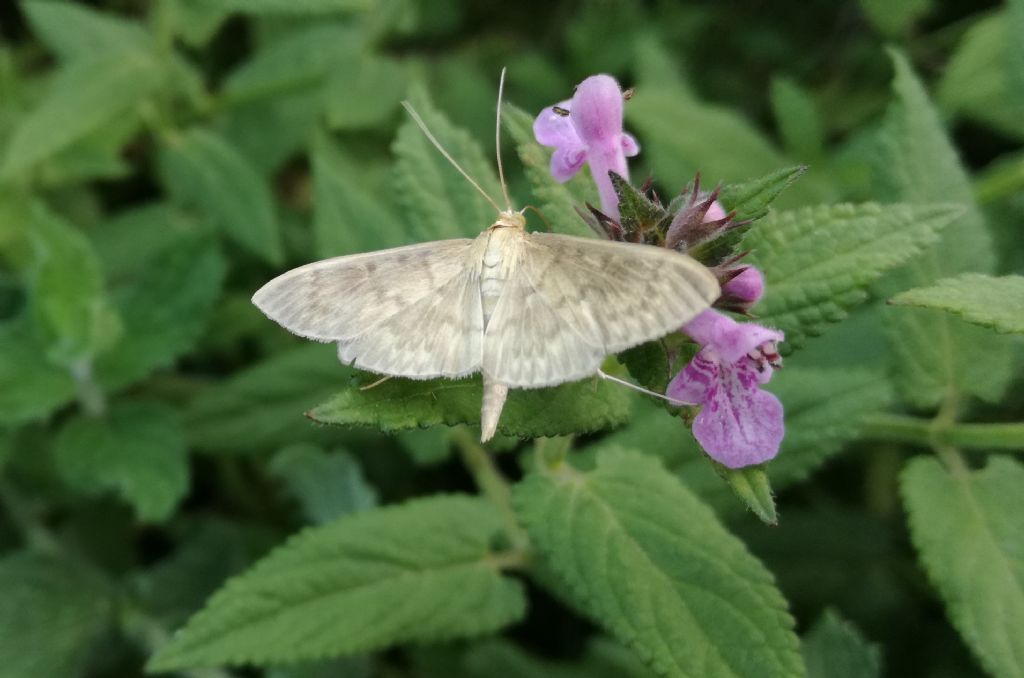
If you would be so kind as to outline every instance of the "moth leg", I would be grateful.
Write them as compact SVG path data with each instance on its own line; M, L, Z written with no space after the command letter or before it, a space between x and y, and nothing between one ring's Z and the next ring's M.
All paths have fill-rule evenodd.
M370 384L362 386L358 389L361 391L367 391L372 389L380 385L393 378L394 377L390 375L386 375Z
M658 398L665 401L674 406L684 406L689 403L678 401L663 394L657 393L630 382L608 374L598 369L597 375L601 378L616 383L652 397Z

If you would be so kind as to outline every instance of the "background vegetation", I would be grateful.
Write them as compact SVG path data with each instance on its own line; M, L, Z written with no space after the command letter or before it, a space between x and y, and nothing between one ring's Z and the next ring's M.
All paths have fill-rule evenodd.
M442 562L484 549L503 524L507 542L530 538L564 578L602 582L559 550L584 528L563 525L556 487L538 479L516 486L516 504L527 538L467 428L425 425L474 419L475 393L444 400L394 384L359 396L365 378L336 363L333 347L303 343L261 316L248 300L255 289L288 267L329 256L477 232L494 219L401 113L398 102L410 97L451 151L489 186L497 73L508 66L507 100L530 114L564 98L583 77L605 71L638 88L625 119L642 144L632 178L654 177L659 194L670 197L701 171L705 184L740 184L803 163L811 168L783 193L749 240L770 288L757 314L788 332L786 367L770 385L786 405L788 433L779 458L768 467L779 523L767 528L715 474L678 420L630 393L584 383L560 392L562 410L529 398L509 405L505 434L578 433L568 459L584 469L605 449L594 483L612 509L643 497L664 524L679 526L672 552L743 564L720 579L763 571L712 519L708 504L771 572L794 615L809 676L1024 676L1024 469L1009 455L1023 449L1024 383L1012 330L1020 333L1024 294L1016 277L997 290L982 279L900 298L933 310L886 306L887 297L969 271L999 276L1024 270L1024 4L948 0L764 2L475 2L456 0L109 0L95 3L23 2L0 7L0 678L135 676L159 647L164 668L296 659L295 666L238 672L277 678L325 676L651 676L638 657L673 675L705 675L651 650L628 620L655 571L621 570L623 612L609 612L602 587L580 603L545 568L509 560L513 578L477 570L384 586L376 597L295 611L263 629L246 628L255 608L225 606L167 644L215 590L305 525L343 524L347 540L385 539L394 558ZM511 110L505 158L516 204L539 203L562 231L584 228L572 208L588 190L584 179L562 192L546 178L544 152L529 140L527 114ZM301 599L304 580L294 577L328 547L295 541L236 590ZM527 465L566 454L567 438L532 443L508 434L492 448L503 476L516 482ZM344 556L307 576L343 588L355 576L382 577L387 563ZM459 496L373 513L371 509L437 493L473 492L477 482L495 505ZM769 645L796 653L788 621L761 620ZM423 613L390 628L366 615L402 608ZM621 471L633 482L627 496L597 481ZM772 502L754 488L746 498L771 520ZM488 605L460 602L466 589L490 596ZM190 676L226 676L234 669L185 669ZM788 658L771 675L801 675ZM322 426L301 415L315 418L363 427ZM361 521L332 523L360 511Z

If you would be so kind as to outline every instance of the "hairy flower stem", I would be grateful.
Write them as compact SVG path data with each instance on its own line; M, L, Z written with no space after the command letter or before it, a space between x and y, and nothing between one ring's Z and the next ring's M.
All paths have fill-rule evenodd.
M877 414L867 420L865 428L865 437L896 442L913 443L930 446L935 445L949 445L966 449L1017 451L1024 449L1024 423L989 423L977 424L946 422L938 419L928 420L903 415Z
M510 485L495 465L491 456L477 441L467 428L461 427L453 430L452 437L459 451L461 459L483 495L497 507L502 516L506 535L514 550L526 550L529 546L529 537L522 527L512 506Z

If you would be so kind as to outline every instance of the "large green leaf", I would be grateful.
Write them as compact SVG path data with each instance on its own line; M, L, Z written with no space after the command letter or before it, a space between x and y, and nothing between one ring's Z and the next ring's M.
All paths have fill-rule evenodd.
M317 431L302 414L336 392L351 379L352 370L338 362L335 346L311 344L283 352L253 366L235 373L228 379L202 392L190 402L184 413L186 427L191 443L205 451L237 453L252 453L276 448L308 437Z
M284 448L274 456L269 465L270 472L281 481L288 493L299 504L306 519L313 524L323 524L349 513L370 509L377 505L378 497L376 490L368 483L357 460L345 450L339 450L328 453L314 445L306 443L300 443Z
M717 520L712 512L650 456L607 450L598 455L596 470L584 475L564 466L550 475L535 473L514 489L515 504L532 540L564 584L573 602L635 651L659 674L676 677L721 676L768 678L775 675L790 678L805 675L791 616L768 571Z
M641 155L632 163L641 173L650 166L659 182L671 187L684 186L699 170L707 186L722 181L732 182L758 177L781 167L794 164L781 153L752 125L732 109L695 100L673 85L659 86L653 84L639 89L625 108L627 121L641 134Z
M257 51L254 56L229 75L225 85L225 95L233 105L254 99L278 97L293 91L321 86L331 73L340 68L353 68L359 44L359 34L345 26L327 23L314 25L287 34L282 38Z
M503 109L503 122L513 141L532 189L532 193L539 203L537 207L543 212L556 231L582 236L593 236L594 232L579 215L577 208L584 209L587 203L596 206L600 205L596 188L589 174L589 170L582 172L566 183L557 182L551 174L549 168L551 151L543 147L534 140L532 128L533 119L528 113L510 104L506 104Z
M109 630L113 617L113 600L97 579L77 564L45 556L21 552L0 559L0 654L0 678L73 678L84 674L93 644Z
M46 356L61 366L70 366L87 362L97 353L109 347L120 333L120 321L108 302L100 263L90 241L78 230L37 203L32 209L28 234L28 244L32 251L30 268L28 272L29 290L34 319L48 337Z
M785 349L791 350L803 344L808 336L820 335L831 324L844 320L848 309L868 298L865 287L879 278L883 272L907 261L937 239L937 232L962 214L962 208L948 205L918 206L865 203L810 207L792 211L774 211L748 233L743 245L753 250L752 261L762 269L766 278L766 294L756 307L760 321L786 331Z
M373 8L377 0L207 0L223 7L227 11L232 11L255 15L316 15L332 13L365 11Z
M398 246L410 242L404 222L386 191L386 187L375 182L367 186L376 176L364 163L323 133L315 138L312 153L314 204L313 230L317 256L324 258Z
M480 499L454 495L417 500L398 506L347 516L327 525L303 531L240 576L232 580L152 659L149 669L157 671L220 664L268 664L310 660L374 650L398 643L437 641L492 632L522 617L526 601L520 584L502 575L489 544L501 528L501 518L494 507Z
M124 332L119 342L96 361L96 373L106 388L117 389L143 378L156 369L171 366L174 360L192 348L209 321L225 277L226 262L217 244L207 237L179 236L178 241L152 257L145 266L122 279L112 290L112 299L122 318ZM173 225L159 218L154 225L161 225L170 230ZM152 238L159 240L161 235L153 233Z
M803 653L807 666L807 678L879 678L881 674L881 659L878 647L866 641L854 626L829 609L809 631L803 641Z
M1019 41L1011 38L1015 34L1011 25L1012 10L994 12L980 19L967 30L944 71L936 95L938 102L945 110L980 122L1019 139L1024 139L1024 113L1019 102L1014 81L1016 67L1011 63L1011 50L1019 49Z
M309 416L319 422L331 424L373 426L389 432L439 425L477 424L480 420L482 390L480 376L459 380L436 379L424 381L393 379L366 391L354 385L311 410ZM629 394L622 387L603 381L595 378L550 388L510 391L497 430L506 435L528 438L590 432L613 427L625 422L629 415Z
M46 417L52 411L73 399L76 393L76 385L69 372L48 361L40 359L39 350L40 340L26 318L0 323L0 378L0 425L17 425Z
M934 458L913 459L904 471L901 480L902 493L909 517L911 535L925 569L944 601L951 621L989 672L1001 678L1024 675L1024 587L1024 523L1019 519L1024 511L1024 466L1011 458L995 457L981 471L947 470Z
M870 21L885 35L899 35L909 32L916 20L929 11L932 7L934 0L904 0L900 2L889 2L885 0L859 0L860 7Z
M67 147L96 129L126 113L163 85L164 72L149 53L134 51L126 53L115 51L98 53L92 56L75 60L62 67L53 80L46 96L22 121L15 130L7 147L0 172L0 176L9 177L22 172Z
M782 77L772 79L770 92L772 106L779 132L789 154L794 158L802 162L810 162L820 157L824 147L824 132L820 115L815 101L809 92L792 79Z
M20 3L31 26L38 38L64 59L87 58L101 52L121 53L133 51L144 52L147 48L150 40L142 26L112 14L101 12L84 5L68 2L42 1L28 1Z
M283 248L272 195L268 186L251 165L224 137L208 130L197 127L167 139L158 156L160 169L171 195L177 200L207 217L229 237L248 250L276 266L283 262Z
M939 309L950 312L971 322L1003 332L1012 333L1024 333L1024 276L1014 275L995 277L978 274L963 274L957 277L943 279L931 286L909 290L898 295L890 301L895 304Z
M895 99L886 114L875 155L876 191L882 200L919 204L958 203L967 211L944 231L941 240L912 262L892 283L889 291L925 285L942 278L969 271L987 273L993 270L995 258L984 219L974 202L970 182L923 87L903 55L894 52L895 76L894 85ZM918 309L891 309L888 318L899 388L906 402L918 407L933 407L952 395L973 395L996 400L1004 389L1011 373L1012 346L990 331L967 324L940 312Z
M336 69L328 81L324 94L325 100L325 116L327 125L333 129L359 129L379 126L392 120L407 87L406 69L400 62L368 53L353 53L351 67Z
M416 239L422 240L475 236L496 221L496 209L440 154L410 117L399 128L392 149L396 157L394 189L411 222ZM501 206L502 192L493 167L477 141L465 131L452 124L445 115L435 108L421 87L416 87L410 94L410 101L434 136L448 152L497 204Z
M54 458L59 472L69 486L86 494L96 494L111 490L116 491L134 507L139 518L144 521L162 521L170 516L188 489L188 465L184 433L173 410L159 402L134 400L115 404L110 410L101 416L78 415L64 423L54 443Z
M462 662L466 670L466 678L555 678L653 678L656 674L651 671L631 652L619 644L605 637L596 637L589 642L583 656L573 661L550 661L527 652L511 642L503 639L485 640L467 650Z

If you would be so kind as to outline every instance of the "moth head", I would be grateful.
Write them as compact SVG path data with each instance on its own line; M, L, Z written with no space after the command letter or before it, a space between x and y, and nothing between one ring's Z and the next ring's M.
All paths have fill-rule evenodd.
M526 220L522 211L510 210L504 210L499 213L499 216L493 227L504 228L515 228L521 230L525 230Z

